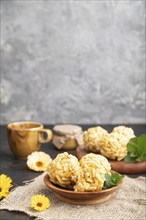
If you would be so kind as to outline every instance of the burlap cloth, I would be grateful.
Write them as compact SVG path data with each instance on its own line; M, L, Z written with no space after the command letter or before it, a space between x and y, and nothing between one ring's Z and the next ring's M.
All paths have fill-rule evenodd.
M96 220L142 220L146 219L146 209L145 211L146 206L145 202L146 196L146 192L145 177L139 177L135 179L130 178L126 177L123 185L120 190L116 192L110 200L106 202L101 204L81 206L82 205L75 205L66 203L61 201L57 199L53 192L50 191L48 187L44 183L43 178L45 174L45 173L39 176L30 182L27 183L23 186L18 187L11 192L9 196L1 201L1 209L20 211L27 213L28 215L37 217L37 219L48 220ZM51 202L51 207L47 210L42 212L38 212L30 208L30 198L35 194L43 194L49 198Z

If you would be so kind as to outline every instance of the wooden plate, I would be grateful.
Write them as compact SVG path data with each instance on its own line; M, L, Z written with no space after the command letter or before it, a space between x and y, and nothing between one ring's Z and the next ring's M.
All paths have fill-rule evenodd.
M48 175L49 174L45 175L44 180L45 184L54 192L59 199L65 202L71 203L73 204L84 205L88 205L100 203L104 202L108 200L112 197L112 194L116 191L122 186L124 179L122 179L122 180L118 185L108 189L99 191L100 192L76 192L72 190L69 190L58 187L60 186L54 185L54 184L50 182L50 179Z
M108 160L111 165L111 169L118 172L122 174L124 173L125 174L135 174L146 173L146 161L139 163L128 163L122 160L123 161L119 161L109 160L108 158ZM91 152L85 149L84 146L79 146L76 150L76 155L78 159L80 159L84 156L89 153L91 153Z

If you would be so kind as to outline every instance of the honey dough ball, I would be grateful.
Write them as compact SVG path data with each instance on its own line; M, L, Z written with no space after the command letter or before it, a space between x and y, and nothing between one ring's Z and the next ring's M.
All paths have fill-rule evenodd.
M125 136L125 139L127 137L128 142L131 138L135 137L133 129L125 126L118 126L114 128L112 132L116 132L117 133Z
M66 153L62 153L58 154L56 158L50 163L48 167L47 172L50 178L50 181L63 187L67 188L75 183L80 176L81 174L81 170L80 165L78 159L74 156L65 152Z
M129 140L125 135L120 134L116 132L113 132L111 133L107 136L104 137L104 140L102 146L101 144L100 152L102 155L108 158L113 160L117 160L119 161L123 159L127 154L127 148L126 146Z
M74 187L75 191L98 191L102 190L103 184L104 186L105 176L104 178L105 174L106 173L110 174L111 167L109 162L108 161L104 156L95 154L94 153L90 153L82 157L82 158L80 161L80 165L82 170L82 174L78 180L77 181Z
M103 138L104 136L108 134L108 132L106 130L99 126L91 128L90 128L86 131L84 132L83 141L84 139L85 148L90 151L93 152L98 153L100 150L100 145L102 144Z
M110 159L117 160L119 161L123 159L127 154L127 148L126 146L130 139L134 137L135 137L134 132L131 128L124 126L116 126L111 133L106 136L104 136L102 144L101 143L100 153L104 156Z

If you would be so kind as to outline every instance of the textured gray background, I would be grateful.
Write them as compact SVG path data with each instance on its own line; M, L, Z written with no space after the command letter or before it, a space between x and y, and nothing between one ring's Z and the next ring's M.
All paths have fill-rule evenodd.
M145 123L145 68L144 57L145 39L145 1L128 0L118 1L111 0L103 1L69 1L13 0L2 0L1 16L2 20L1 27L1 59L1 122L5 124L12 121L25 120L33 120L45 123Z

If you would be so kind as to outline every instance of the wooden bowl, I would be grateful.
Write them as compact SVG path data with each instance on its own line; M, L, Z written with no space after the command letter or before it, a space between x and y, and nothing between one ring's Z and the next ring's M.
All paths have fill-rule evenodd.
M118 185L108 189L99 191L100 192L93 191L95 192L76 192L72 190L70 190L64 189L50 182L50 179L48 175L49 174L45 175L44 180L45 184L53 191L60 200L70 203L74 204L85 205L95 204L104 202L110 199L113 193L119 189L122 185L124 181L124 179L122 179L122 180Z

